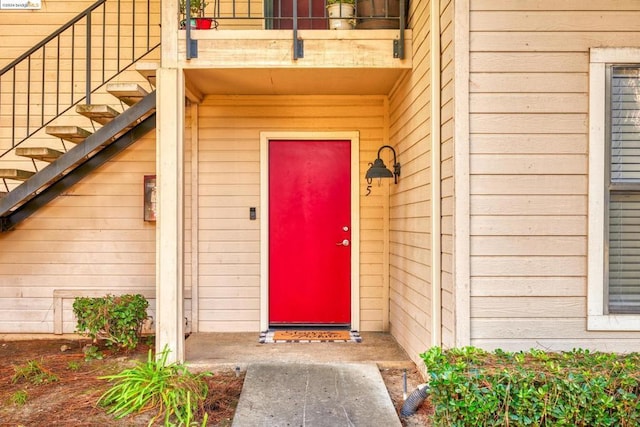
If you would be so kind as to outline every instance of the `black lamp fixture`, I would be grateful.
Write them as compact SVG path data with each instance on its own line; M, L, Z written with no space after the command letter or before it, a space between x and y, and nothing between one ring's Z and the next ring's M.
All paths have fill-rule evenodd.
M384 145L378 149L377 157L372 165L370 162L370 167L367 171L365 177L369 184L373 178L394 178L394 183L397 184L400 173L401 167L399 163L397 162L396 153L393 147L388 145ZM393 154L393 172L387 168L383 161L380 157L381 152L385 147L391 150Z

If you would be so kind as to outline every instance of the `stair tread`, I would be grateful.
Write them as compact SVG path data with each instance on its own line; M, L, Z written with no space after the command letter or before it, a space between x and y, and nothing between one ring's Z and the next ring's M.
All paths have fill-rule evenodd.
M151 85L155 87L156 83L156 72L160 65L158 62L138 62L136 65L136 71L144 77Z
M29 178L35 174L34 172L24 170L16 169L0 169L0 178L18 180L25 180Z
M43 161L50 162L54 161L63 154L63 152L47 147L21 147L16 149L16 156L26 157Z
M46 126L46 133L50 135L55 136L64 140L75 143L79 143L85 140L89 136L91 135L91 132L77 126Z
M118 111L107 105L101 104L95 104L93 105L79 105L75 108L77 113L94 121L103 125L108 123L120 114Z
M119 99L126 104L130 106L134 105L138 102L143 98L149 94L146 90L139 85L135 83L118 83L114 84L109 84L107 87L107 91Z

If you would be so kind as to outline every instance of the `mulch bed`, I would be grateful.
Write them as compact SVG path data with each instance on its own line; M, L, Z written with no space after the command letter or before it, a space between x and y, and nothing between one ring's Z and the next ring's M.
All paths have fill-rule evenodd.
M0 425L47 426L57 425L92 426L146 426L155 413L151 411L117 420L96 405L97 400L109 387L109 383L97 377L116 373L135 365L136 361L145 361L151 346L141 343L136 350L128 353L105 351L103 360L84 361L83 347L88 341L50 340L0 341ZM208 426L229 426L239 398L244 378L242 373L238 378L234 371L216 373L206 379L209 386L209 396L202 406L208 415ZM35 385L23 380L12 382L17 367L25 366L28 361L37 361L44 371L57 377L58 381ZM23 405L14 402L22 392L26 392L26 401Z

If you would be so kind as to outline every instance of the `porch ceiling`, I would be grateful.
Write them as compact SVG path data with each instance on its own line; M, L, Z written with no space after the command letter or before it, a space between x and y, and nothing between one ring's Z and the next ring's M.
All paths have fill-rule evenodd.
M328 68L312 69L289 69L285 68L269 69L232 69L189 69L185 70L186 81L192 88L204 95L385 95L389 93L395 83L406 70L402 69L339 68L335 69Z

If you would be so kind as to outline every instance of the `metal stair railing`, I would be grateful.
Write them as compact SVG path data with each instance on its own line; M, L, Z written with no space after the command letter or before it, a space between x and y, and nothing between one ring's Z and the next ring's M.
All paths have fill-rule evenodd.
M0 141L0 158L4 157L29 138L76 105L84 100L88 105L91 101L91 94L160 45L160 14L151 10L151 0L98 0L59 29L9 64L0 71L0 123L11 123L10 142Z
M155 128L156 124L155 108L156 104L156 93L154 90L144 98L67 152L2 198L0 198L0 232L8 231L86 176Z

